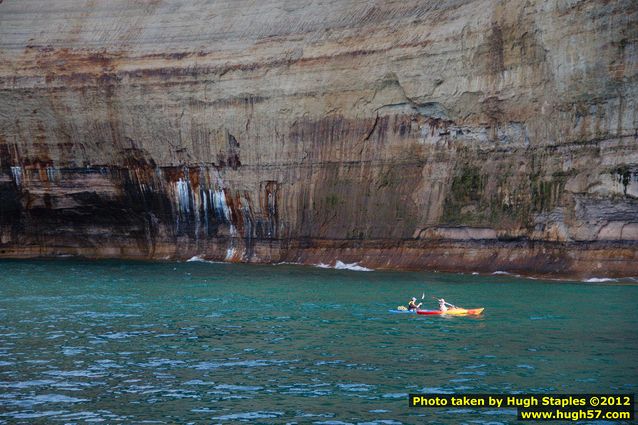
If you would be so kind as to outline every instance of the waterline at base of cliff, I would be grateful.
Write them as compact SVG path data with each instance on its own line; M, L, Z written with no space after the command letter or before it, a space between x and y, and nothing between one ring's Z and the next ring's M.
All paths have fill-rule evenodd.
M252 241L250 248L246 247L243 240L204 240L158 243L150 245L129 243L125 240L106 240L102 243L83 247L70 241L76 236L70 235L66 246L47 244L43 246L25 244L19 247L5 247L0 250L0 259L72 258L101 260L108 259L160 261L195 261L217 263L276 264L293 264L332 268L345 268L377 270L449 272L490 274L504 272L516 275L549 279L563 279L584 280L596 278L607 279L629 278L638 276L638 250L633 242L552 243L537 241L460 241L447 240L434 241L409 240L399 241L377 240L371 241L317 240L305 240L303 244L292 240L265 241Z

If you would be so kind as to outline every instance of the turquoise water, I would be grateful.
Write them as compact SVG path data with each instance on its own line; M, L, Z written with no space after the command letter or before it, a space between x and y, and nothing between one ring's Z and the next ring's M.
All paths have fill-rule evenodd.
M343 271L294 266L255 266L194 263L146 263L54 261L0 261L0 423L238 423L444 423L493 424L516 423L515 410L408 409L407 394L413 392L498 393L525 392L545 393L636 392L638 381L638 286L632 284L547 282L503 276ZM427 308L436 307L430 296L443 296L449 301L465 307L486 307L484 317L431 317L391 314L387 310L425 292Z

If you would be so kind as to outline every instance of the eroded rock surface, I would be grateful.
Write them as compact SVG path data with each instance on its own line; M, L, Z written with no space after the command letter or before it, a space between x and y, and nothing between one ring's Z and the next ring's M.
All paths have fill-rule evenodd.
M183 259L195 256L228 261L330 263L338 259L374 267L477 271L508 270L535 274L596 275L638 275L638 3L633 0L602 1L568 0L325 1L295 0L205 0L193 2L108 0L0 0L0 256L76 255L126 258Z

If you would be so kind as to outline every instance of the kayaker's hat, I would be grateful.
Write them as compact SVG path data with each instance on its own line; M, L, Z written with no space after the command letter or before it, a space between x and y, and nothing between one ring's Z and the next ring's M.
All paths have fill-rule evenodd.
M416 297L412 297L412 300L415 301L416 301L417 298Z

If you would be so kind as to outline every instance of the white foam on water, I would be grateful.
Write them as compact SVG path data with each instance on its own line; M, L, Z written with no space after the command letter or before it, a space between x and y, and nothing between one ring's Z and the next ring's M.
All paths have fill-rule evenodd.
M341 261L337 260L334 266L322 263L316 264L315 267L329 269L345 270L356 271L365 271L367 272L375 270L361 266L357 263L345 263Z
M205 259L201 256L196 255L185 261L188 262L199 262L213 264L224 264L224 262L219 261L215 261L207 260Z
M588 279L583 280L583 282L590 283L613 282L617 282L618 281L617 279L609 278L601 278L593 277Z
M335 269L340 269L356 271L372 271L374 270L361 266L359 266L358 263L344 263L338 260L337 260L335 264Z

